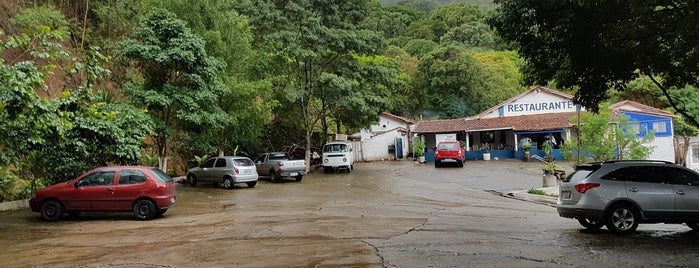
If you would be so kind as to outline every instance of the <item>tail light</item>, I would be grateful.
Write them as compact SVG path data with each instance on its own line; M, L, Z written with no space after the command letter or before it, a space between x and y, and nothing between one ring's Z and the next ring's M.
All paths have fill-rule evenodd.
M575 187L576 191L580 193L585 193L587 190L598 187L601 185L598 183L582 183L584 184L579 184L575 185Z
M284 162L281 161L276 164L279 166L284 166Z
M236 167L234 167L234 170L235 174L239 174L239 169Z

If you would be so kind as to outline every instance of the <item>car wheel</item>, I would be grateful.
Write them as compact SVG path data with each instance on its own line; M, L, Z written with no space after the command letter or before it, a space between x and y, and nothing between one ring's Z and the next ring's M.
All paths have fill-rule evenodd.
M695 222L687 222L686 225L692 229L695 230L699 231L699 223Z
M195 175L193 174L188 174L187 177L187 183L191 186L193 187L196 186L197 182L197 179Z
M139 200L134 204L133 209L133 213L136 218L140 220L149 220L153 218L156 214L157 212L155 206L155 205L152 201L146 200Z
M302 181L303 177L302 175L299 175L295 177L295 180L298 182Z
M229 177L225 177L222 184L223 188L228 189L233 189L234 185L233 179Z
M462 161L458 161L458 166L462 168L464 167L464 162Z
M439 168L441 166L439 161L437 160L435 160L435 168Z
M597 221L587 218L578 218L578 222L583 226L588 229L592 230L596 230L600 228L604 225L601 221Z
M257 182L258 181L255 181L251 182L247 182L247 186L250 188L252 188L256 186Z
M270 170L270 181L274 183L278 181L278 177L274 170Z
M605 224L608 230L613 233L620 234L629 234L634 232L638 226L640 220L640 215L636 208L630 205L626 204L619 204L613 206L606 214Z
M58 201L54 200L51 200L44 202L41 207L41 216L44 220L49 221L56 221L60 219L63 215L63 211L64 211L62 206Z

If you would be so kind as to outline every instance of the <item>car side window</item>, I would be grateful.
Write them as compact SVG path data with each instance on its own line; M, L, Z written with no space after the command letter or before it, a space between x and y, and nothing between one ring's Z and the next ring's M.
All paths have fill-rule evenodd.
M263 162L265 159L265 154L263 154L259 156L256 160L256 162Z
M100 186L104 186L113 185L115 176L117 171L98 171L93 173L92 173L81 179L77 183L78 187Z
M669 183L680 185L699 186L699 175L696 174L690 171L679 168L671 168L669 173L671 178Z
M123 170L120 172L118 184L120 185L137 184L145 183L147 180L145 176L141 171L135 170Z
M213 167L214 163L216 159L217 158L211 158L204 162L201 166L203 168L209 168Z
M601 178L607 180L627 181L642 182L653 183L662 182L661 178L658 175L658 171L656 167L634 166L630 167L626 167L620 168L609 173Z
M220 158L216 161L215 166L216 167L225 167L227 166L226 159L224 158Z

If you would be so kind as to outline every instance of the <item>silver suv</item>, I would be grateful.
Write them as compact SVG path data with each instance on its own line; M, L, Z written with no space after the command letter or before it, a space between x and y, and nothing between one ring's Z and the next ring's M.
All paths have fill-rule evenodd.
M626 234L633 233L640 223L683 223L695 230L699 230L699 173L670 162L660 161L607 161L603 162L578 165L573 173L564 179L559 188L559 197L557 203L557 211L561 217L577 219L581 225L589 229L598 229L605 225L611 233Z

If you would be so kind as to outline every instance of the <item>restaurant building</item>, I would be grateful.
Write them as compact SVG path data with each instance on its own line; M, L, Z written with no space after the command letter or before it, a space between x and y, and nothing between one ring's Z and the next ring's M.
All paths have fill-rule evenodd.
M487 148L491 159L524 159L524 151L521 146L524 141L531 143L531 155L545 156L541 147L545 141L553 144L552 156L556 159L563 159L559 146L577 135L577 130L571 120L585 108L573 103L573 96L551 89L539 86L530 89L495 106L475 116L466 118L442 120L418 121L412 132L425 137L427 148L425 156L427 161L434 161L434 149L440 140L459 140L467 150L466 160L479 160L484 159L482 148ZM646 131L654 130L655 138L650 145L654 150L649 158L674 162L674 151L672 118L675 116L668 112L630 101L623 101L610 106L614 112L628 116L631 123L639 127L640 135L645 135Z

